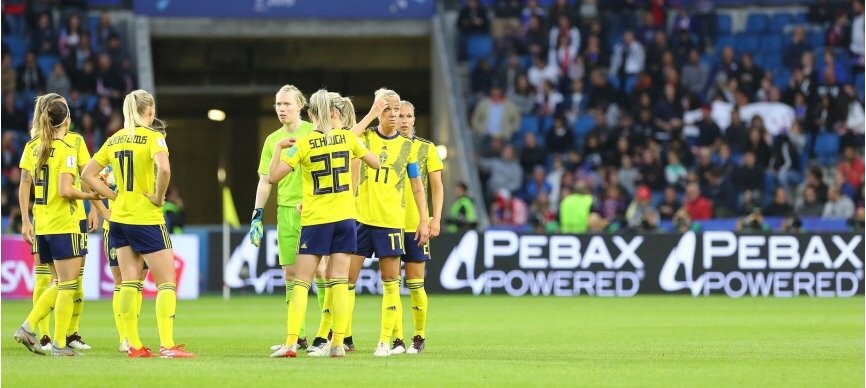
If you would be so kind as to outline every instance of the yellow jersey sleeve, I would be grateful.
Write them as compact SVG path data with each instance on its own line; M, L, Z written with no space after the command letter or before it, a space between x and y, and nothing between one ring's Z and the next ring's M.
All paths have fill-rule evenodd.
M19 163L20 168L29 172L32 174L34 169L35 160L33 154L34 150L33 146L36 142L31 140L31 141L27 143L22 154L21 159Z
M293 168L293 170L298 170L299 166L304 154L301 150L302 143L296 143L296 144L280 154L280 160Z
M438 154L436 147L431 143L428 147L428 152L426 162L427 172L433 172L440 171L444 169L444 165Z
M351 140L348 141L349 145L353 158L360 158L364 156L370 151L366 148L363 144L360 138L355 136L350 136Z
M153 158L156 154L160 152L164 152L168 153L168 149L165 137L159 132L155 132L150 135L154 138L153 141L149 142L149 147L150 157Z
M58 172L60 174L70 174L74 177L78 176L79 167L78 160L78 152L76 148L62 147L56 147L56 152L60 158L61 162Z
M108 142L107 142L93 155L93 159L103 167L110 165L111 161Z
M88 163L90 159L90 155L85 142L82 137L78 136L79 140L78 144L76 145L77 161L78 167L84 167Z

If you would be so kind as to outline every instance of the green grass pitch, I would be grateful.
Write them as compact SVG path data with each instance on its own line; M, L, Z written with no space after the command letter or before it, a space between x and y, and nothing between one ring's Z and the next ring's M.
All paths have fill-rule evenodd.
M378 332L380 298L369 296L357 297L354 338L359 350L344 359L314 359L301 355L296 359L269 359L269 346L282 341L285 330L284 305L280 297L237 297L227 302L214 297L179 302L175 337L201 357L193 360L129 359L116 352L117 340L108 300L87 302L81 327L84 338L95 348L80 358L44 358L28 352L11 337L30 307L30 301L2 301L2 384L9 387L58 386L179 386L190 387L319 385L394 386L732 386L862 387L864 383L864 299L762 299L694 298L681 296L639 297L629 299L472 297L431 295L427 351L419 356L400 355L378 360L372 356ZM146 300L142 311L141 334L146 345L158 349L153 300ZM407 336L411 337L412 318L407 310L404 319ZM314 333L318 318L308 314L308 332ZM310 299L310 313L314 312L315 299Z

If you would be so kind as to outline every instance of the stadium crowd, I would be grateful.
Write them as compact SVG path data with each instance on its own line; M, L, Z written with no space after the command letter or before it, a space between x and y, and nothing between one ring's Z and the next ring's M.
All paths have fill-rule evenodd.
M73 130L83 135L91 154L98 150L105 139L124 125L121 107L122 97L136 88L136 77L125 42L123 30L117 28L106 11L96 16L87 16L88 3L84 1L65 0L60 2L54 1L7 1L3 3L2 72L2 210L4 232L21 230L17 193L20 179L19 161L26 142L30 140L29 132L32 119L35 96L50 92L61 94L68 101Z
M750 12L741 31L733 31L731 14L717 8L712 0L693 0L688 7L671 0L547 0L467 0L458 14L458 58L468 67L469 118L480 157L478 162L492 224L544 232L655 230L667 219L671 229L688 230L694 221L716 218L740 218L736 226L742 230L767 229L762 217L784 217L783 229L796 230L801 226L799 217L841 218L862 231L864 208L863 115L864 13L863 1L816 1L804 14ZM767 122L765 114L780 107L794 117L785 126ZM729 107L721 113L727 125L717 125L717 107Z

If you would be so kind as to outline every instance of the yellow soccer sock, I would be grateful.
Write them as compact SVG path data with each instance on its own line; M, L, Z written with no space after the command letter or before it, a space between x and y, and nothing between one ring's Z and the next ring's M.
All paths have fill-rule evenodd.
M307 307L307 303L308 293L311 286L309 283L299 280L295 280L293 290L292 300L289 304L289 310L287 324L287 335L286 346L290 346L296 343L301 332L301 328L304 320Z
M114 316L115 324L118 332L119 338L119 342L123 342L127 337L126 332L126 328L120 313L120 285L115 285L113 294L112 299L112 308Z
M323 304L321 310L321 318L316 337L321 338L326 338L333 323L333 297L331 288L332 286L332 282L328 281L320 288L318 288L318 293L323 295Z
M158 329L160 340L160 346L167 348L173 348L175 345L173 334L173 328L176 311L176 284L167 282L159 285L156 300L156 314Z
M33 307L27 318L28 331L32 331L36 329L38 324L42 321L47 321L47 317L51 311L54 309L58 293L58 286L52 286L43 292L39 299ZM48 333L46 330L46 336Z
M58 283L58 292L54 310L55 320L54 342L58 348L62 348L66 347L66 336L73 314L73 300L76 289L76 280Z
M381 322L379 342L388 343L394 330L394 326L397 315L397 305L399 302L399 280L391 280L387 281L383 281L383 288L384 290L381 311Z
M127 338L129 342L130 348L139 349L143 346L139 336L138 325L138 316L135 310L135 301L136 295L142 286L142 281L122 281L119 295L119 306L122 319L126 329Z
M47 265L37 265L35 268L35 281L33 293L33 306L35 307L40 297L47 289L51 287L51 283L52 277L50 267ZM38 323L38 333L40 337L46 335L50 335L49 321L48 314L45 318Z
M142 311L143 297L143 282L142 282L135 296L135 298L133 302L134 304L133 306L134 310L133 310L138 318L140 319L141 309Z
M428 298L424 286L424 279L407 279L407 288L409 288L410 296L410 305L414 323L414 335L418 335L422 338L426 338L425 331L428 307Z
M394 328L392 335L394 339L404 340L403 319L404 312L402 306L402 296L399 296L400 280L398 280L398 293L397 302L398 300L397 309L397 314L395 319Z
M356 297L355 284L353 283L348 284L348 288L347 307L348 315L345 332L346 337L352 337L353 330L352 330L354 310L355 306Z
M321 312L324 308L325 298L326 296L325 289L330 286L329 282L324 279L316 278L315 281L317 289L316 292L319 309Z
M67 336L71 335L79 331L79 326L84 304L84 296L82 284L84 268L82 267L79 272L79 275L76 281L76 289L73 298L73 305L72 316L67 334Z
M333 328L332 346L342 346L344 341L346 326L348 315L348 279L345 278L331 279L331 285L328 296L331 304ZM328 303L327 298L325 303Z

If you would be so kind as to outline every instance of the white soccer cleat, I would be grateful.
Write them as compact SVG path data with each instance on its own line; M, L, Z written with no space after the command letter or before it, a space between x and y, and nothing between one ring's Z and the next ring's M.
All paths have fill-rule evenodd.
M346 356L345 346L338 346L336 347L332 347L330 351L330 357L335 358L341 358Z
M388 344L384 342L379 342L375 351L374 354L375 357L386 357L390 355L390 350Z
M331 353L331 348L330 342L326 342L320 346L311 346L308 350L308 355L311 357L329 357Z
M67 342L68 346L76 350L89 350L93 348L86 344L81 337L76 331L73 335L67 336Z
M123 353L128 353L129 349L130 348L128 339L124 339L119 345L118 350L118 352Z
M293 358L297 356L298 347L297 343L287 347L285 345L281 345L280 348L270 355L270 357L275 358Z
M51 354L50 352L46 353L43 349L37 338L35 333L27 331L23 325L16 330L14 337L15 341L22 344L30 351L37 354L42 355Z
M411 346L406 350L406 354L417 354L423 352L425 345L425 339L418 335L413 336L413 342Z
M283 344L278 344L270 347L271 352L272 351L276 351L280 349L280 348L284 346Z
M392 355L402 354L406 352L406 347L404 342L400 339L395 339L389 352Z

